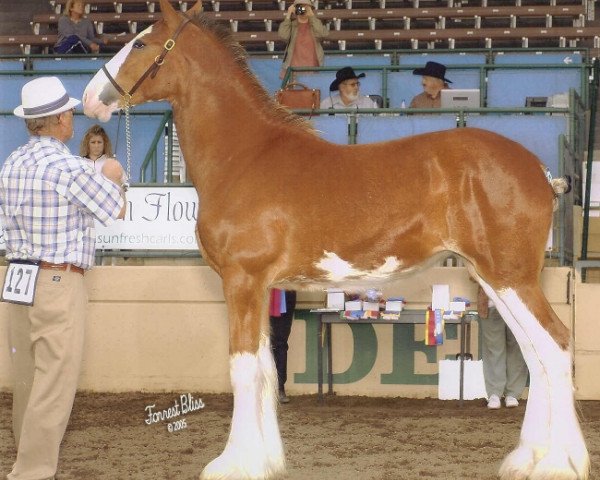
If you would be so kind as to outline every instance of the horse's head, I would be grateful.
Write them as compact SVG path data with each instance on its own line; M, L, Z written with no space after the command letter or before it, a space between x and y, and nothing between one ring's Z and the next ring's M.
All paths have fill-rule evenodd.
M126 45L95 75L86 88L83 97L84 111L86 115L107 121L113 112L128 103L132 105L155 100L167 99L168 93L172 88L170 72L184 67L182 58L177 51L177 40L191 16L201 11L202 7L200 0L188 11L187 17L175 11L168 0L159 0L163 19L142 32Z

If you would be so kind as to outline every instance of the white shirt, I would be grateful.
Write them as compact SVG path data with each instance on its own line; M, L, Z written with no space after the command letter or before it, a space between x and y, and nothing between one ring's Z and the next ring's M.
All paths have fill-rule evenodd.
M342 100L338 92L338 94L328 96L321 102L320 109L345 109L354 108L359 109L367 108L371 109L378 108L377 103L373 100L367 96L359 95L356 100L346 105Z

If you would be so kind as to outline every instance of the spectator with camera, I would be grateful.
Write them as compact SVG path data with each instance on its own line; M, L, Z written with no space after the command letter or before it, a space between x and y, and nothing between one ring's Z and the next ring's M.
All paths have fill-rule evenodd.
M284 19L279 26L278 35L288 42L285 51L280 77L284 77L289 66L315 67L323 66L324 54L320 40L329 33L326 27L315 15L310 0L294 0L293 4L288 9Z

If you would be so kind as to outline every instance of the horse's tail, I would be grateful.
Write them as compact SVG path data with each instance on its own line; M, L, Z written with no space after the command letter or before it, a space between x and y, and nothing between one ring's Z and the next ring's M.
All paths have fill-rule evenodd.
M570 176L561 177L552 179L550 183L553 189L555 196L560 196L558 195L569 193L572 187L571 184L572 180Z
M566 194L570 192L572 187L572 180L571 176L567 175L563 177L553 178L548 168L544 168L547 179L552 188L554 194L553 205L553 209L555 212L558 208L558 197L563 194Z

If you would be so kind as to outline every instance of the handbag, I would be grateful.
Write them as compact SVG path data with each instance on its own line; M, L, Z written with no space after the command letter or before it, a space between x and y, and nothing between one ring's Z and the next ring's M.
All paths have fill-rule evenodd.
M320 108L320 90L308 88L307 86L300 83L290 83L276 92L276 101L280 104L290 109L307 109L314 110ZM312 117L312 112L310 114Z

